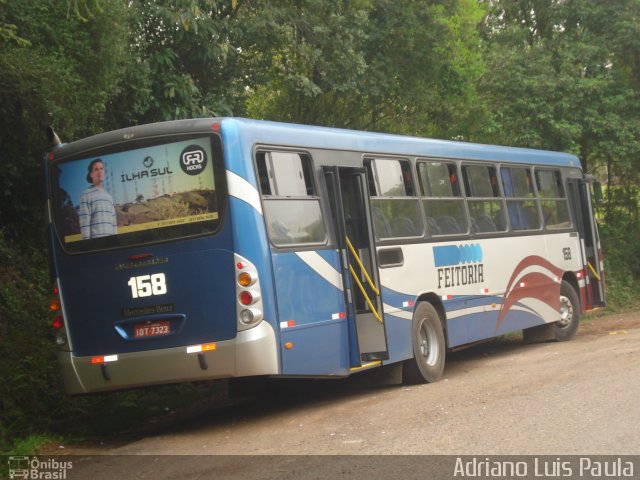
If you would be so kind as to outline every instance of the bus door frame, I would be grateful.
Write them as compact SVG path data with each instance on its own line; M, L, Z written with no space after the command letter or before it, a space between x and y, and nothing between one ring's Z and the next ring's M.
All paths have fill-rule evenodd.
M605 291L603 275L599 254L599 239L591 199L589 187L590 182L586 179L576 179L570 178L568 182L569 194L573 213L576 220L579 234L583 265L585 270L586 292L586 304L594 306L605 306Z
M362 167L323 166L323 170L334 224L337 244L339 252L347 313L349 337L349 357L352 368L360 367L369 362L388 360L389 354L380 289L379 273L373 229L366 170Z

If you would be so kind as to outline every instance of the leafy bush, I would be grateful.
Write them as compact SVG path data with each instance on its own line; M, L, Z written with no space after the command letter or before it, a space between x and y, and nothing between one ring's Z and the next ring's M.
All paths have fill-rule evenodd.
M622 311L640 308L640 243L628 240L639 237L640 227L626 222L614 221L605 225L600 225L600 233L604 254L607 309L613 312Z
M57 376L55 358L55 343L50 321L51 316L47 307L49 299L49 281L43 249L32 246L24 247L8 244L4 232L0 231L0 359L0 376L3 382L3 393L0 400L0 444L5 443L15 434L26 435L39 431L47 431L50 425L51 412L56 410L56 405L61 397Z

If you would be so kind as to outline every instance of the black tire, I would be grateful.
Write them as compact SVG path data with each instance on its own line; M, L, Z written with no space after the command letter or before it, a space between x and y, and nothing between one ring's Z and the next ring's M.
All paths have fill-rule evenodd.
M446 345L440 317L434 306L427 302L420 302L415 310L412 322L412 338L414 357L403 362L403 382L407 384L414 384L431 383L439 380L442 375L445 364Z
M561 284L560 295L560 306L561 320L554 323L554 339L557 341L568 341L575 337L579 325L581 308L578 294L570 283L563 280Z

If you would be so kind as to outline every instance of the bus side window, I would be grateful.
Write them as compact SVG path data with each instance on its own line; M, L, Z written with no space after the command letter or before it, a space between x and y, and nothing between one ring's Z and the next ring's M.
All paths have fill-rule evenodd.
M258 152L256 156L256 164L261 193L263 200L265 221L270 240L276 246L283 247L295 245L318 244L324 244L327 240L325 225L320 206L319 198L316 194L313 182L313 170L310 156L304 153L268 151L270 152Z
M412 178L410 164L407 160L387 159L365 159L369 187L374 233L377 240L395 238L422 237L424 230L418 199L415 195Z
M472 227L472 233L488 233L506 231L507 225L504 209L497 178L496 169L494 166L479 165L463 165L463 175Z
M467 216L459 183L456 165L452 162L432 161L418 161L417 167L423 206L425 211L428 231L431 236L463 234L468 232L468 225Z
M544 228L551 230L563 229L572 227L568 204L565 191L563 187L560 171L547 169L536 169L535 174L537 191L543 218Z
M541 224L537 200L534 195L534 191L531 170L525 167L501 167L501 174L503 187L506 198L508 215L511 228L516 231L523 230L537 230L541 228Z

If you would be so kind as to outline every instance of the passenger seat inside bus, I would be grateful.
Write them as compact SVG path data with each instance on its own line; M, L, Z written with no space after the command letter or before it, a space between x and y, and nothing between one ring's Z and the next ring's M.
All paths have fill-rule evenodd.
M428 216L427 215L426 220L428 232L431 236L437 235L441 235L442 234L435 218Z
M377 238L388 238L392 237L392 231L391 226L389 222L382 211L378 207L372 206L372 214L374 226L374 232Z
M486 215L481 215L476 218L471 217L472 227L472 232L477 233L483 233L496 232L497 228L495 224L491 218Z
M293 239L287 226L280 220L277 220L270 223L271 230L270 234L272 238L275 243L290 243Z
M394 218L391 223L391 227L392 233L394 237L406 237L419 235L416 228L414 224L409 218L403 217Z
M462 232L457 222L453 216L444 215L437 218L436 220L441 234L451 234L462 233Z

